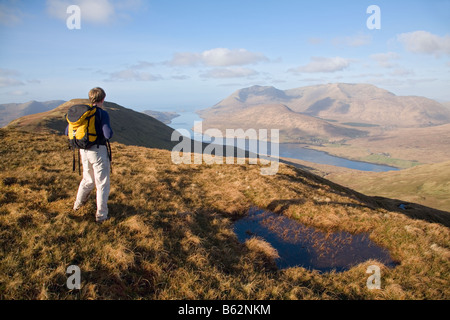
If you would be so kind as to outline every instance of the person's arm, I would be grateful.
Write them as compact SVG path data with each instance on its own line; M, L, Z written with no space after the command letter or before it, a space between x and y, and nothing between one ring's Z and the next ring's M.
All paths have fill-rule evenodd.
M110 121L109 114L105 111L103 109L102 116L102 129L104 136L107 140L111 139L113 135L113 133L112 129L110 125Z
M68 136L69 125L68 124L65 130L65 135Z

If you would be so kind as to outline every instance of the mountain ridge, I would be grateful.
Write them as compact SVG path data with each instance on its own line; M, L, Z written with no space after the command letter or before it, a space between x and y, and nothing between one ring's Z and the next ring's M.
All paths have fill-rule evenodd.
M367 135L366 131L350 128L345 128L315 117L304 114L294 112L287 106L283 104L266 104L252 106L246 109L235 111L232 116L229 116L227 121L224 125L222 118L205 119L202 124L203 128L216 128L225 132L227 128L260 129L264 129L271 128L280 130L281 142L290 141L298 137L299 141L309 143L321 141L338 141L351 138L362 137ZM289 140L285 139L290 136Z
M132 110L111 102L104 102L104 109L109 113L111 123L114 133L112 141L116 141L124 144L155 148L166 149L170 150L175 146L175 142L171 142L171 136L174 130L158 120L146 114ZM9 123L5 128L12 128L30 132L43 131L49 131L63 134L67 125L65 115L71 106L77 104L88 104L90 100L84 99L73 99L49 111L41 113L24 116Z
M254 86L238 90L212 107L199 111L199 115L206 120L216 117L224 117L229 116L238 111L258 105L276 104L281 103L289 107L292 111L326 119L343 122L356 122L380 125L386 127L418 127L438 125L450 122L450 111L441 104L431 99L415 96L398 96L388 91L369 84L356 84L335 83L321 85L309 86L284 90L280 90L272 86Z

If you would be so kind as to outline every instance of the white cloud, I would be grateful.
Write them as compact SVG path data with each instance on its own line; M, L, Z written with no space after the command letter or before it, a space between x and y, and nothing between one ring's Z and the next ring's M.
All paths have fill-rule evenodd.
M217 79L226 78L239 78L248 77L256 75L258 75L258 72L254 70L247 68L239 67L229 68L231 67L227 68L217 68L210 70L205 73L201 75L201 77L206 78L213 78Z
M2 25L9 26L13 26L18 24L22 21L23 17L23 12L19 9L14 7L14 1L4 1L4 3L0 3L0 24Z
M32 80L27 80L27 83L30 84L40 84L41 82L41 80L37 79L30 79Z
M402 43L407 51L415 53L431 54L436 56L440 56L442 54L450 54L450 35L446 35L442 37L431 33L426 31L414 31L416 32L404 33L397 35L397 40Z
M311 62L304 66L300 66L300 67L288 70L291 72L300 73L320 73L322 72L326 73L330 73L334 72L341 71L349 67L351 60L340 57L327 58L325 57L312 57Z
M145 1L141 0L122 0L120 1L116 1L115 4L118 10L126 10L137 11L142 10L142 9L145 5Z
M17 90L13 90L15 91L10 91L6 93L7 95L18 96L25 96L29 93L27 91Z
M17 71L12 69L8 69L0 68L0 76L18 76L21 74Z
M319 45L323 43L324 42L322 38L314 37L312 37L308 39L308 43L312 45Z
M66 20L69 16L66 9L71 5L76 5L80 7L81 13L81 23L86 22L104 24L109 23L119 17L126 17L125 11L132 10L130 11L135 11L143 7L143 2L139 0L46 0L47 13L56 19Z
M146 72L141 72L134 70L130 68L131 69L126 69L119 71L111 73L109 77L106 81L155 81L162 80L162 77L158 75L154 75L150 73Z
M150 62L144 61L140 61L136 64L131 66L130 69L135 69L140 70L151 67L155 66L155 64Z
M71 5L76 5L80 7L81 21L93 22L102 23L106 23L112 20L115 11L113 6L110 1L106 0L96 0L92 1L88 0L47 0L46 2L47 10L48 14L54 17L62 20L66 20L69 16L67 12L67 8Z
M397 68L395 68L390 74L390 75L395 76L411 76L415 75L415 74L413 70L409 70L401 67Z
M359 34L353 36L339 37L333 39L332 42L334 45L339 46L359 47L363 46L368 45L372 42L372 36L368 34L359 33Z
M175 66L194 66L200 63L201 63L201 55L196 53L182 52L178 53L175 53L172 59L169 63L170 65Z
M367 78L366 82L371 84L386 88L391 87L398 87L396 88L405 87L412 87L413 92L415 92L418 90L415 86L426 83L425 84L437 81L439 79L433 78L408 78L400 77L402 78L394 77L390 77L386 78L384 76L380 77Z
M400 55L394 52L390 52L386 53L382 53L374 54L370 55L370 58L376 61L379 65L380 66L384 68L392 68L397 66L397 64L392 62L392 60L396 60L400 59Z
M215 49L209 50L202 53L202 59L205 64L209 66L237 66L251 64L256 63L261 61L268 60L263 54L250 52L244 49L231 50L224 48L219 48Z
M130 65L121 70L113 72L96 71L96 73L100 73L104 74L108 76L104 81L158 81L163 79L162 76L151 73L144 70L155 66L157 64L150 62L140 60L136 64Z
M0 88L7 87L15 86L19 86L24 85L24 82L13 78L1 77L0 75Z
M362 74L358 74L353 77L358 78L374 77L379 78L379 77L383 77L384 75L384 73L360 73Z
M176 66L189 66L202 65L215 67L219 67L240 66L257 63L263 61L269 61L263 54L259 53L251 52L245 49L238 49L232 50L225 48L216 48L199 53L183 52L174 54L173 58L169 63L169 65Z
M0 87L20 86L26 84L22 81L15 78L21 74L16 70L0 68Z
M175 75L171 77L171 79L178 80L185 80L190 79L190 76L186 75Z

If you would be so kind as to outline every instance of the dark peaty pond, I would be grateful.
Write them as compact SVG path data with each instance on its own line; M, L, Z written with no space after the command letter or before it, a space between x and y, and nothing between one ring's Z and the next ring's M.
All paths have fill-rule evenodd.
M278 252L280 258L276 259L277 267L281 269L298 266L323 272L329 272L333 270L337 272L343 272L358 264L371 259L377 260L388 267L394 267L398 264L392 260L388 251L372 242L367 234L353 235L347 232L325 233L304 225L290 218L257 208L252 208L247 216L235 222L234 230L239 240L243 242L252 237L259 237L270 243Z

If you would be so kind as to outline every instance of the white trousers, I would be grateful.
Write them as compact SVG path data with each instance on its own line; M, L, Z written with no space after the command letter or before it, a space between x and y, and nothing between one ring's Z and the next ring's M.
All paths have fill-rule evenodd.
M95 186L97 192L96 196L97 203L96 220L101 221L108 218L108 208L107 203L110 191L110 164L108 155L107 146L101 145L98 149L96 145L88 150L80 149L81 157L81 161L83 168L83 178L79 186L76 201L74 207L78 207L85 204L90 194Z

